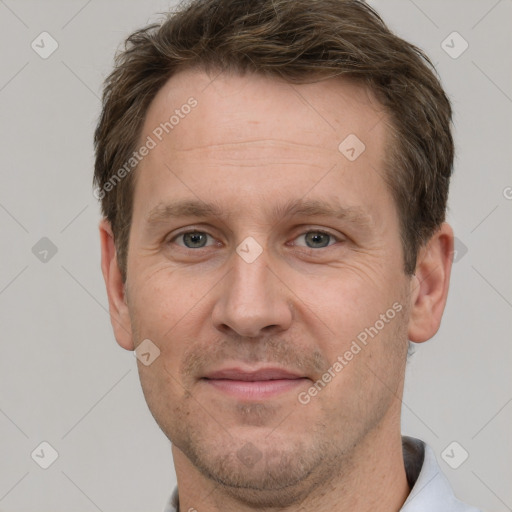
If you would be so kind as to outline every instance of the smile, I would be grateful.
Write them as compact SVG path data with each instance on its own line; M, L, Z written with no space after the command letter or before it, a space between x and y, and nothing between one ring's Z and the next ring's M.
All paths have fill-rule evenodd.
M291 390L295 390L310 379L283 369L273 368L264 368L254 371L244 371L238 368L228 368L230 369L219 370L211 373L200 379L215 390L241 400L260 400L273 397Z

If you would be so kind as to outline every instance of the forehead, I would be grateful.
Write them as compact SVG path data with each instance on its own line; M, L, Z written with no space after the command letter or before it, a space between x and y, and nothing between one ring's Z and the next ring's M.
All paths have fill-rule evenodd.
M368 88L353 79L339 77L307 84L292 84L281 79L248 72L243 75L232 72L213 71L208 74L200 69L192 69L176 73L160 90L151 104L146 116L143 133L150 133L161 123L169 120L173 113L180 115L180 111L192 97L198 104L190 115L194 120L194 130L186 129L191 123L184 123L182 118L172 129L173 134L179 133L179 137L169 137L167 143L177 149L207 145L243 142L265 135L271 130L282 130L271 134L283 141L289 141L324 148L330 147L350 133L357 133L361 139L370 140L369 132L386 117L385 111ZM376 143L383 131L377 129L371 135L372 143Z
M144 205L135 203L134 210L143 208L145 217L158 204L169 202L170 196L177 198L205 198L215 194L220 202L235 195L270 200L266 195L269 190L280 190L283 202L302 197L314 188L319 198L327 192L332 196L339 191L350 195L352 204L358 206L358 196L366 195L368 203L383 192L382 181L387 127L387 116L383 108L366 88L353 81L337 78L309 84L294 85L278 79L249 73L242 75L225 72L208 74L198 69L179 72L173 76L158 93L147 112L140 143L150 137L155 143L154 147L138 166L135 197Z

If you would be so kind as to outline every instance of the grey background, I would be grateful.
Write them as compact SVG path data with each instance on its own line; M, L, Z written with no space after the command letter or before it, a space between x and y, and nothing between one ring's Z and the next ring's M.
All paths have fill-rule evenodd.
M141 392L134 356L118 347L112 333L101 271L98 230L99 208L91 187L93 161L92 134L99 111L101 83L111 68L114 51L129 32L153 20L170 5L170 1L61 1L0 0L0 124L1 156L0 219L1 241L0 294L0 510L17 512L56 511L161 511L175 483L170 445L153 420ZM423 48L434 61L455 108L455 134L458 151L450 200L449 220L456 231L460 250L453 269L450 296L441 329L434 339L418 347L409 364L403 408L403 433L425 439L435 451L442 468L461 499L491 512L512 511L512 442L511 328L512 288L510 215L512 210L511 146L512 104L511 28L512 0L478 0L376 0L372 3L395 32ZM41 469L30 455L43 440L49 442L60 455L48 469ZM48 31L60 46L48 59L42 59L30 46L42 31ZM458 469L451 469L440 454L454 440L470 455ZM455 30L470 44L457 59L450 57L440 45ZM58 251L40 262L44 245L43 237L50 239ZM461 40L447 41L457 51ZM462 456L457 446L452 459Z

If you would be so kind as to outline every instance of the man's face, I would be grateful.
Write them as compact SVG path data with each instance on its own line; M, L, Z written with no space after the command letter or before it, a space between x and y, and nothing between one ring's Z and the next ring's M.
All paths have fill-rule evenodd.
M150 136L157 144L138 166L128 258L126 293L135 347L148 338L161 352L149 366L139 363L141 382L149 408L163 431L174 444L175 456L189 461L204 475L230 488L262 489L282 494L282 489L303 489L349 468L351 457L363 441L398 427L407 342L410 278L404 274L397 210L383 178L387 127L383 110L361 86L339 79L298 86L255 75L240 76L223 73L214 80L202 71L184 71L171 78L152 103L146 118L140 144ZM179 120L167 134L157 128L179 109ZM182 108L192 96L198 103L192 108ZM198 207L178 208L185 201Z

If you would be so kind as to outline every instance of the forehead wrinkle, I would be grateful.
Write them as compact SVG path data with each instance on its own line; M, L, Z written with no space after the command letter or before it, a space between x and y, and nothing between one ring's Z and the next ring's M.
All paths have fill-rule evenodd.
M198 150L209 150L228 151L232 149L239 149L240 146L253 146L257 148L261 146L265 148L270 146L287 148L291 150L302 149L307 149L315 151L321 150L336 153L337 151L337 147L331 150L322 145L317 145L291 141L290 140L268 139L255 139L251 140L232 141L200 145L199 146L181 147L180 146L172 148L173 151L182 152L186 152Z
M268 158L252 159L249 162L247 158L240 157L238 158L232 158L228 160L222 160L222 166L225 168L229 167L242 168L255 168L260 169L269 167L273 168L276 166L292 166L297 169L304 167L308 170L314 169L325 170L325 165L304 163L304 161L292 160L288 161ZM207 165L217 168L218 163L216 162L211 162Z

